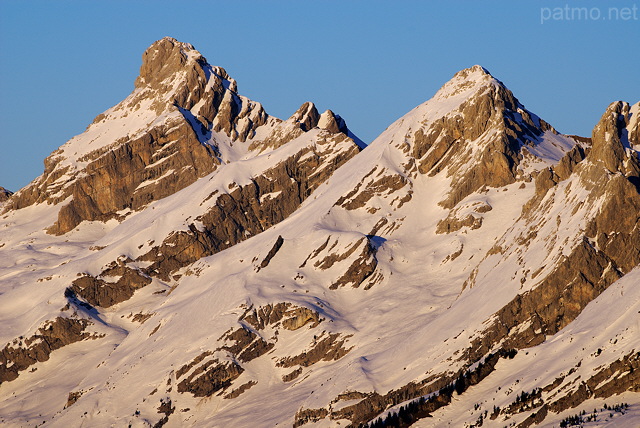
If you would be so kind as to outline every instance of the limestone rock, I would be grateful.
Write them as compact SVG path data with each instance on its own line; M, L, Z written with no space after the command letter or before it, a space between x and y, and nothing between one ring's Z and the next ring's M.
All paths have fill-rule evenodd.
M349 130L344 119L329 110L320 115L315 105L311 102L305 102L290 118L285 121L281 121L276 124L271 132L263 139L252 142L250 146L250 150L256 150L261 152L270 149L275 149L307 132L312 129L318 127L327 131L332 134L342 134L356 140L355 142L358 147L362 149L361 142Z
M195 397L208 397L221 390L226 390L232 383L237 378L244 372L243 368L235 362L221 362L214 359L206 362L200 366L186 378L179 383L177 388L178 392L189 392Z
M280 234L274 245L267 255L263 260L260 265L259 268L260 269L264 268L268 266L271 260L281 248L284 242L284 241L281 235Z
M529 112L502 83L493 78L486 69L476 66L457 73L451 81L443 86L440 92L446 93L449 98L472 87L476 87L474 95L464 101L456 111L420 128L416 129L411 136L411 154L417 161L420 173L432 176L446 169L454 178L453 189L441 205L450 209L465 197L484 186L499 187L515 182L518 178L517 168L522 158L521 147L528 144L537 145L545 131L556 132L551 126L541 119Z
M631 117L629 103L619 101L611 104L606 110L599 122L593 130L592 137L593 145L589 157L594 162L601 163L609 171L613 173L618 172L628 176L636 176L640 175L640 163L636 152L625 150L630 148L630 142L633 141L637 145L637 125L630 132L627 128L630 122Z
M318 312L307 308L294 305L290 303L281 302L274 305L269 304L258 308L250 308L239 320L245 321L257 330L263 330L268 327L276 328L281 325L288 330L297 330L310 323L310 328L315 328L322 320Z
M27 338L16 339L4 347L0 353L0 384L17 378L19 372L38 362L47 361L52 352L67 345L91 337L85 330L91 322L84 319L78 319L59 317L52 321L48 321L43 327L39 328L37 333Z
M7 201L13 194L14 193L8 190L3 187L0 187L0 204Z
M325 129L333 133L337 133L341 132L347 135L348 129L346 123L340 116L335 114L330 110L326 110L320 117L316 125L320 128Z
M139 261L152 262L144 270L147 274L167 279L170 273L203 257L214 254L263 231L286 218L298 208L302 202L342 164L359 152L359 148L342 133L332 136L326 135L333 144L316 145L314 156L304 156L313 152L311 148L307 148L284 160L276 166L257 177L248 185L239 187L227 194L220 195L214 207L205 214L195 219L202 223L203 228L189 227L189 231L174 233L141 257ZM261 200L262 194L278 194L275 198Z
M340 337L339 333L329 334L320 340L316 341L313 344L311 349L298 355L286 357L277 362L278 366L287 368L299 365L304 367L308 367L320 361L328 361L337 360L343 357L349 352L350 348L348 350L344 345L349 337Z
M305 102L292 116L291 119L296 122L301 129L306 132L313 128L317 126L320 116L318 111L313 103L309 102Z

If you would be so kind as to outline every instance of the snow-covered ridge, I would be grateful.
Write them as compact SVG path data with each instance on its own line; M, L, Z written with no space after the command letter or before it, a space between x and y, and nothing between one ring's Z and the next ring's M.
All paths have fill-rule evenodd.
M433 98L439 101L443 101L449 98L466 93L467 94L475 88L489 84L499 85L503 84L493 77L488 70L479 65L475 65L469 68L464 69L458 72L446 83L437 91Z

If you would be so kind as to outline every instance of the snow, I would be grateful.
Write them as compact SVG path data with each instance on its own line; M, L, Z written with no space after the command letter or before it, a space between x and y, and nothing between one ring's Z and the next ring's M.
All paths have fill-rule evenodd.
M546 167L557 165L561 158L576 145L575 141L569 137L547 130L538 141L531 145L527 145L523 146L523 150L531 154L533 158L526 159L519 167L525 175L529 175Z
M260 202L261 204L268 200L272 199L276 199L282 192L283 191L276 191L278 192L273 192L264 194L260 196Z

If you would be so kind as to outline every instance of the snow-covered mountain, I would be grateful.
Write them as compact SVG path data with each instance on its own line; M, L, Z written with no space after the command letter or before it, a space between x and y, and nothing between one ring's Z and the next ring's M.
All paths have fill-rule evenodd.
M0 336L0 423L10 426L168 426L245 427L302 426L561 426L567 417L597 408L600 413L584 426L637 426L640 422L640 221L639 104L611 103L589 139L563 135L526 108L488 71L478 65L458 72L428 101L401 117L365 149L340 116L306 103L286 121L269 116L259 104L239 95L236 83L221 67L213 67L190 45L165 37L146 50L133 94L95 119L83 134L73 138L45 160L45 173L0 206Z

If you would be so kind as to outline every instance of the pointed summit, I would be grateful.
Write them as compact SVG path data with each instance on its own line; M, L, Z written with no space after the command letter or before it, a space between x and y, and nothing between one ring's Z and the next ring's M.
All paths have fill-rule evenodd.
M170 37L166 37L153 43L142 55L142 63L139 76L135 83L136 88L145 85L151 85L155 82L160 82L175 73L185 65L189 58L198 59L203 59L202 55L190 44L180 42Z
M291 120L298 124L303 131L307 131L317 126L320 116L318 111L313 102L306 102L301 105L301 107L291 116Z
M334 133L342 132L346 134L349 132L345 122L340 116L335 114L332 110L326 110L320 117L319 121L317 126L323 129L326 129Z
M436 99L443 100L461 95L466 96L479 88L487 86L491 84L499 86L504 86L501 82L494 78L487 69L479 65L476 65L462 70L456 73L448 82L444 84L434 97Z
M446 174L453 177L452 191L442 205L450 209L471 193L483 187L501 187L514 182L542 164L550 165L558 161L576 142L554 137L558 134L550 125L526 109L503 83L495 78L483 67L477 65L458 72L428 101L419 106L399 121L404 123L402 133L414 137L403 142L416 160L418 171L431 176L446 170Z
M453 76L452 80L456 80L477 81L481 80L494 79L492 75L487 69L480 65L473 65L473 66L459 71Z

